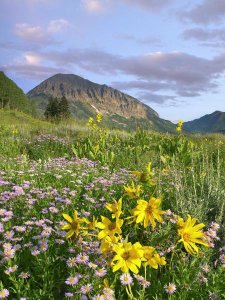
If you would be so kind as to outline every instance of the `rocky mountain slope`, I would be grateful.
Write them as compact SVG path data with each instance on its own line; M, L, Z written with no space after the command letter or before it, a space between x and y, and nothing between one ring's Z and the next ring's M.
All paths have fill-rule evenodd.
M129 127L133 124L140 125L149 128L162 131L174 131L175 126L170 122L159 118L158 114L151 108L133 97L105 85L100 85L73 74L57 74L47 79L30 91L29 91L27 95L29 99L35 101L42 114L44 112L50 96L58 98L65 96L69 103L71 112L74 117L84 119L94 115L98 112L100 112L113 124L117 127Z
M203 133L218 132L225 133L225 112L217 111L214 112L206 115L198 119L192 120L194 121L185 122L184 125L184 130L188 132L199 132Z

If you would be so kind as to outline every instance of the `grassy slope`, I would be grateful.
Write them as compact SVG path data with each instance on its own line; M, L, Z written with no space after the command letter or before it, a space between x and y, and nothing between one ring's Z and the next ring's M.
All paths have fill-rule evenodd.
M0 110L0 125L11 126L11 125L16 126L35 128L44 128L48 127L48 128L52 127L52 124L48 122L37 119L29 115L22 112L9 110Z

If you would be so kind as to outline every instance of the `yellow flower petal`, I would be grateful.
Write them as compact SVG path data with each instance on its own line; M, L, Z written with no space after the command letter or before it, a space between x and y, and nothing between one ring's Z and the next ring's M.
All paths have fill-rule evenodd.
M63 215L64 219L70 223L74 222L73 221L73 219L67 214L63 213Z

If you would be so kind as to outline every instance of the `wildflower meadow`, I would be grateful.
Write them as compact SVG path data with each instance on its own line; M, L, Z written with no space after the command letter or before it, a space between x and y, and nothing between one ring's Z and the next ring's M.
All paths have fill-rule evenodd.
M176 134L162 134L140 129L133 132L109 130L102 126L102 117L99 113L95 118L90 118L85 127L74 127L64 124L47 127L1 125L0 140L0 299L36 300L59 299L108 300L112 299L161 300L171 299L188 300L225 299L225 135L186 135L182 130L182 121L179 121Z

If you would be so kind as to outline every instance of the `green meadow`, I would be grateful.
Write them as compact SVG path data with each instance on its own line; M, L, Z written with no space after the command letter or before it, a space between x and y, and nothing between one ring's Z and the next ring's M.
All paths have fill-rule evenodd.
M188 300L225 299L225 136L221 134L199 135L201 134L187 135L181 130L174 134L158 133L139 128L134 131L109 130L102 125L101 115L91 119L88 123L71 121L56 124L34 118L20 112L0 110L0 299L36 300L59 299L135 299L164 300L169 299Z

